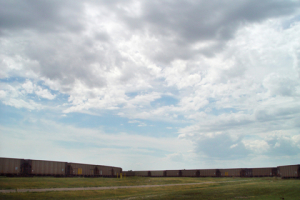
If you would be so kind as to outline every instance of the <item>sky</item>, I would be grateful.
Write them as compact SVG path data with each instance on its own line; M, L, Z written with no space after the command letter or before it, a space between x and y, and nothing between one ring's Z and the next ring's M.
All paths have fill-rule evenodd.
M270 167L300 163L300 1L294 0L194 0L151 0L119 0L79 1L63 0L0 0L0 156L5 157L61 161L116 166L129 170L195 169L215 168Z

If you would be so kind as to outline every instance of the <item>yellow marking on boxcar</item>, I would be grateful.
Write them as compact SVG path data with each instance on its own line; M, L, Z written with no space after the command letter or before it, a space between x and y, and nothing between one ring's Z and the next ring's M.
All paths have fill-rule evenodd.
M78 168L78 175L81 175L82 173L82 168Z

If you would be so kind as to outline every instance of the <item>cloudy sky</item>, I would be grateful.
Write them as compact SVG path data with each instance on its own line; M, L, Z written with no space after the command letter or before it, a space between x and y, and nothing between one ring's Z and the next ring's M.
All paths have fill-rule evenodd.
M263 167L300 163L300 0L203 0L193 1L154 0L150 1L122 0L83 1L37 0L0 0L0 157L7 157L75 162L119 166L126 170L250 167Z

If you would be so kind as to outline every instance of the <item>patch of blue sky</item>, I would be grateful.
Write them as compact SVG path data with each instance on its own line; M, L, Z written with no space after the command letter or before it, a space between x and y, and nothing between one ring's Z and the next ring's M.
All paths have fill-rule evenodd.
M297 15L292 18L287 20L286 20L282 22L282 27L283 29L287 29L291 28L291 26L295 23L299 22L300 20L300 15Z
M242 138L244 140L258 140L263 139L261 137L257 135L253 135L247 134L248 135L243 135Z
M118 130L116 129L123 124L127 123L127 120L116 115L113 115L109 113L103 113L100 115L93 115L84 113L80 113L74 112L75 113L70 113L66 114L66 116L60 119L60 122L82 128L88 128L111 127L113 131L114 130Z
M70 96L66 94L61 93L57 91L55 91L51 90L54 92L50 92L54 95L56 95L55 99L54 100L59 101L63 102L61 101L68 102L68 99Z
M186 117L183 115L177 115L177 120L184 122L186 121Z
M219 109L214 107L208 106L210 107L206 107L201 110L204 111L209 114L217 116L223 114L231 113L235 113L239 111L234 108L219 108Z
M179 100L171 96L162 96L161 98L157 99L156 100L151 102L151 106L155 106L153 107L159 106L157 107L165 106L174 105L174 106L178 104L179 102Z
M177 133L179 128L182 128L186 126L186 124L170 123L166 122L152 121L141 121L141 123L132 123L124 124L123 126L124 128L124 132L138 133L140 135L154 137L159 138L163 137L164 138L168 137L171 138L177 137ZM144 126L138 126L142 124L147 124Z
M131 97L129 98L134 98L136 96L140 94L137 92L129 92L125 94L127 95L125 96Z
M4 78L0 79L0 82L8 83L17 82L24 82L27 80L25 78L21 77L6 77L8 78Z
M24 108L18 108L20 109L10 106L6 105L1 102L0 103L0 124L4 126L14 126L19 123L19 122L23 120L25 113L29 111L28 110Z
M0 125L11 127L24 126L31 126L31 125L39 127L41 125L40 122L41 119L53 121L57 123L62 123L60 122L61 110L59 109L53 109L54 108L50 106L48 107L52 109L44 109L29 110L26 108L18 108L8 105L6 105L1 102L0 103Z
M109 149L125 149L130 151L132 148L134 152L141 155L154 155L157 157L166 157L164 156L170 153L170 151L160 150L162 149L150 148L133 148L129 146L111 145L110 143L109 145L103 144L95 144L88 142L68 141L53 141L54 144L64 148L67 149L86 149L97 148L102 149L100 148Z
M96 129L98 128L104 131L105 133L116 134L123 132L130 134L135 134L154 137L176 137L177 129L182 128L186 126L183 122L182 124L178 123L167 122L144 120L137 119L133 120L125 118L107 112L100 115L93 115L82 113L68 113L65 117L61 117L59 120L60 123L68 124L80 128L87 128ZM133 121L135 123L129 123Z
M71 141L54 141L53 143L56 145L60 146L66 149L82 149L97 148L100 146L92 143L83 142Z
M150 148L136 148L138 149L134 149L134 152L141 155L154 155L156 157L160 157L162 158L166 156L166 155L171 153L173 151L167 151L160 149L156 148L158 149ZM131 147L130 148L131 150Z

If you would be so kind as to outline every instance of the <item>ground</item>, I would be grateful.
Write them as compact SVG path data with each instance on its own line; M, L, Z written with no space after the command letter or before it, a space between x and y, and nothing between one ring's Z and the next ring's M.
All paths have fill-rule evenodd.
M84 188L87 190L73 191L59 191L11 193L0 193L0 199L137 199L209 199L213 200L226 199L266 199L264 200L300 199L300 179L262 178L163 178L157 178L135 177L119 179L113 178L55 178L49 177L43 178L39 177L27 178L14 178L0 177L0 190L11 189L15 190L26 189L61 188ZM112 187L111 189L101 190L90 190L89 187ZM119 188L116 186L141 186L144 185L153 187L141 187ZM169 185L171 184L182 184L180 185ZM196 183L186 185L188 183Z

